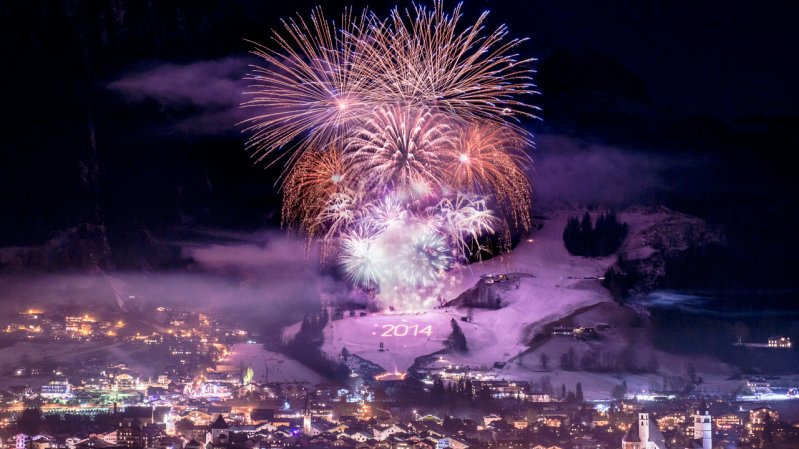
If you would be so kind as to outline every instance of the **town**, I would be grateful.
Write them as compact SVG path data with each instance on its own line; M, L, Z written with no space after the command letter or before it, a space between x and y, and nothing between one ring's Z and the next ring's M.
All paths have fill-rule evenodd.
M375 366L354 355L342 354L350 373L346 382L270 379L270 366L253 366L242 360L236 365L230 356L249 348L261 350L258 336L207 314L157 307L146 314L152 321L93 313L66 314L30 308L3 322L5 344L32 342L87 347L86 357L76 357L68 362L28 359L4 364L3 378L11 380L0 389L0 447L20 449L158 448L181 449L332 447L363 449L440 449L449 448L622 449L748 447L788 447L799 438L799 423L782 417L778 408L761 399L780 395L791 399L798 394L793 388L782 392L774 379L750 378L744 395L729 396L629 391L622 381L610 401L587 401L580 384L553 386L546 376L537 382L509 382L467 367L448 365L442 355L437 368L408 373L375 371ZM147 375L131 365L146 354ZM112 354L133 354L127 362Z

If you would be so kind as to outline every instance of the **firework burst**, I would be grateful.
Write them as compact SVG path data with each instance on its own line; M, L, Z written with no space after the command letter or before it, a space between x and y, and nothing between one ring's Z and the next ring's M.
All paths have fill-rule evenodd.
M252 98L241 105L256 110L256 114L244 122L251 135L247 146L254 149L259 161L286 145L294 143L298 147L292 158L296 158L309 148L327 148L347 134L348 129L366 104L362 99L368 87L368 79L358 72L366 65L360 59L362 52L356 51L357 43L363 39L362 30L367 29L370 15L366 13L355 17L350 9L342 15L340 26L326 20L321 8L317 8L311 13L310 24L300 17L283 22L283 33L273 30L272 42L276 45L275 49L255 43L254 55L266 62L265 66L251 66L252 71L246 79L253 81L247 94Z
M428 191L441 185L444 173L439 156L454 146L457 135L450 122L443 114L434 114L426 110L396 105L377 108L362 126L358 127L353 136L348 140L344 156L348 164L359 179L360 188L365 191L373 191L381 187L390 187L402 194L411 194Z
M519 59L515 50L525 39L507 39L508 31L504 24L488 35L483 34L487 12L483 13L474 24L463 27L458 26L462 18L460 3L451 14L444 9L443 1L436 0L430 9L416 3L412 11L392 10L390 18L382 21L373 16L372 32L368 36L370 45L362 45L361 49L370 63L362 72L378 85L371 91L378 92L382 100L407 104L421 104L470 120L486 120L508 126L508 121L522 117L535 117L536 107L518 99L534 92L530 68L531 59ZM518 132L526 133L523 128L514 126Z
M352 283L375 292L379 303L399 310L425 307L440 301L449 271L482 250L481 239L498 234L507 242L511 233L526 230L530 226L531 190L529 179L531 136L521 125L520 119L534 117L537 108L524 100L534 92L529 59L520 59L515 51L523 39L509 39L505 26L484 34L486 14L470 25L462 25L461 5L448 14L438 0L429 8L417 5L410 10L394 9L386 20L366 10L360 16L347 9L338 23L327 20L319 7L305 20L299 17L284 22L281 30L272 32L272 46L255 45L254 53L265 65L252 67L247 79L251 80L250 100L242 104L254 113L244 124L251 135L247 144L258 161L268 158L272 164L284 157L282 224L322 240L325 255L334 255Z
M326 232L323 214L337 211L341 212L346 209L341 202L334 200L331 204L331 199L341 198L340 193L346 191L345 176L345 169L341 160L341 152L333 149L328 151L308 151L302 154L298 159L293 170L288 173L283 185L284 193L282 211L282 221L284 226L296 225L310 237Z
M446 158L447 163L444 171L449 177L449 183L457 190L480 195L493 195L496 205L511 222L516 229L526 230L530 224L531 187L526 172L532 161L525 151L527 140L511 130L492 124L481 124L461 128L458 144Z

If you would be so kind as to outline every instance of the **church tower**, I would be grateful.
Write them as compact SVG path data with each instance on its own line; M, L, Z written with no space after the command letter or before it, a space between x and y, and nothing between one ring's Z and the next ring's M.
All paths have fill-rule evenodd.
M214 445L222 445L226 444L229 440L229 436L230 430L229 426L220 413L217 418L211 426L210 428L211 432L212 441Z
M308 396L306 395L305 405L303 411L303 424L302 433L307 436L310 436L312 431L312 424L310 406L310 402Z
M648 413L639 413L638 421L639 431L639 437L641 442L645 443L649 441L650 431L650 424L649 417Z
M693 446L698 449L712 449L712 421L711 416L708 411L705 411L703 415L699 411L694 417L694 427Z
M638 414L638 418L636 422L632 423L630 427L623 437L621 449L666 449L665 439L654 420L650 420L650 415L644 412Z

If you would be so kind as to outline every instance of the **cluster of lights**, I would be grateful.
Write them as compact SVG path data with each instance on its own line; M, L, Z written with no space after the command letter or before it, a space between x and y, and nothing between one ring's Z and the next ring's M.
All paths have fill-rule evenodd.
M403 380L407 377L407 373L398 371L391 372L387 372L375 375L375 379L379 381L398 380Z

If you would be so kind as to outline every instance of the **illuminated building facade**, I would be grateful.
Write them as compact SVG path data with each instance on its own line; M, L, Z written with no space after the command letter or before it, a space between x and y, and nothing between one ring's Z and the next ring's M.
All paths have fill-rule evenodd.
M790 349L792 346L792 342L789 337L781 336L773 336L768 338L768 348L781 348Z

